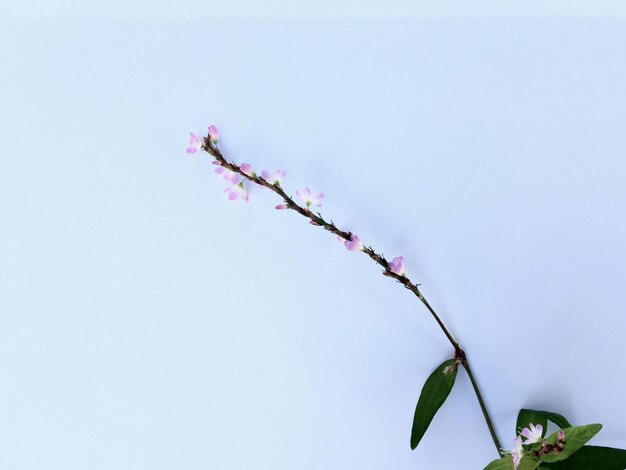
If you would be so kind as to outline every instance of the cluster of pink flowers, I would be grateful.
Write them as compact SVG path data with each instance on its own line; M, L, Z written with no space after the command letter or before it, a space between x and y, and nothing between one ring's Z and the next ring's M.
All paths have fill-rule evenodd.
M224 191L227 195L229 200L241 199L247 202L249 199L246 189L238 174L228 168L223 167L217 160L212 163L217 166L215 173L221 176L229 185ZM202 149L202 139L192 132L190 136L188 147L186 148L187 153L196 153ZM211 125L208 129L209 139L214 146L217 146L219 139L219 133L215 125ZM250 171L252 176L250 165L246 164L241 164L240 168L246 175Z
M228 199L232 201L239 198L247 202L249 199L246 189L238 174L227 168L222 167L218 161L213 162L219 167L215 169L215 173L221 175L230 185L223 191L228 194Z
M522 445L526 445L535 443L541 441L543 432L543 426L537 423L537 425L530 423L528 427L523 429L518 436L514 439L514 446L511 452L511 456L514 464L514 470L518 470L517 469L523 456L524 451ZM521 437L525 437L525 441L523 443Z
M511 452L511 456L513 461L514 470L517 470L518 467L524 454L523 445L528 445L537 443L543 441L543 426L540 424L537 425L530 423L528 427L523 429L520 433L514 440L514 446ZM541 450L545 453L560 452L564 446L565 440L565 435L563 431L559 431L557 435L557 441L555 445L551 446L545 440ZM522 443L522 437L526 439Z
M187 153L196 153L202 149L202 139L198 136L191 131L189 143L187 149L186 148ZM210 139L213 145L217 145L219 140L219 134L217 129L215 125L211 125L208 129Z
M241 199L247 202L249 197L243 181L238 173L224 166L217 160L212 163L217 166L215 173L221 176L229 185L225 190L229 200ZM296 190L296 194L301 200L308 212L311 207L322 207L321 201L325 197L324 193L315 193L307 186L300 190ZM285 176L285 172L279 169L271 172L264 169L261 173L261 178L271 185L280 187ZM365 248L359 237L355 234L351 234L351 239L347 240L342 237L338 237L348 251L363 251ZM404 256L394 258L389 264L388 272L401 276L405 275L405 267ZM196 153L203 149L202 138L191 132L186 153ZM257 175L250 164L243 163L237 167L243 174L252 179L258 179ZM215 124L208 127L209 138L213 146L217 146L219 139L219 134ZM283 210L291 208L290 203L283 203L275 206L276 210ZM312 219L310 224L320 225Z

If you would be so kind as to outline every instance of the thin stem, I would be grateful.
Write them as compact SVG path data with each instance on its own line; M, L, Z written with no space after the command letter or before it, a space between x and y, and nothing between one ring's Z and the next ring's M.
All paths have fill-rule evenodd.
M383 274L394 279L410 291L423 303L455 350L455 357L466 369L479 403L492 438L498 452L502 456L502 450L493 425L477 384L473 376L465 353L451 334L441 319L420 291L418 285L412 282L407 276L398 274L391 270L389 262L383 255L378 253L371 247L365 247L361 251L384 269ZM256 184L271 190L282 198L287 209L292 210L309 219L311 224L318 226L347 241L352 241L352 232L339 230L333 222L327 222L320 213L312 213L308 207L299 206L282 188L279 184L273 184L253 173L244 173L239 165L227 161L219 149L213 143L209 137L204 137L203 150L212 155L220 166L231 171Z
M431 314L434 318L452 345L455 349L455 352L462 352L458 344L455 340L451 335L439 317L429 303L425 298L422 293L418 291L414 293L426 307Z
M495 445L500 455L503 456L504 454L496 433L485 404L481 393L477 383L474 377L468 362L466 360L462 364L466 370L476 395L482 412L488 427L490 434Z

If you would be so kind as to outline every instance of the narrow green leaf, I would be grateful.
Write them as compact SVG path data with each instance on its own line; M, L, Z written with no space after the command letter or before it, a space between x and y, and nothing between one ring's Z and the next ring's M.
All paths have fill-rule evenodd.
M513 470L514 468L513 461L511 456L507 456L493 461L483 470ZM539 466L540 462L533 458L525 456L521 459L519 467L518 465L518 470L535 470Z
M446 361L436 368L428 378L425 383L422 389L415 411L410 442L412 451L416 448L429 426L433 418L448 396L454 384L457 373L458 365L454 359Z
M521 409L518 415L516 427L516 434L520 433L522 429L527 427L531 423L536 425L540 423L543 427L542 437L546 435L549 420L561 428L567 428L572 426L567 420L566 418L561 415L556 413L538 410L525 409Z
M566 460L554 463L542 463L542 468L549 470L626 470L626 450L605 447L589 446L584 446L572 455Z
M591 425L572 427L562 429L565 436L565 444L562 452L558 453L552 453L541 457L542 462L555 462L565 460L581 448L602 429L602 424L589 424ZM549 444L554 444L557 439L558 431L549 436L546 440Z

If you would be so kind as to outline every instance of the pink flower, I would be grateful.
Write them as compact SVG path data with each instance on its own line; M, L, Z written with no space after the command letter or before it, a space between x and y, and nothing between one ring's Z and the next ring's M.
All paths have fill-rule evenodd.
M200 137L199 137L193 133L190 133L189 145L188 146L186 150L187 153L195 153L199 151L201 149L202 145Z
M396 274L400 276L404 276L405 270L405 264L404 257L400 256L401 257L395 257L389 264L389 271Z
M239 175L236 173L227 168L221 167L223 166L217 166L219 167L215 169L215 173L222 175L224 179L232 184L237 184L239 180Z
M345 247L350 251L362 251L364 247L358 236L354 234L352 234L351 240L345 240L344 243Z
M275 209L279 210L283 210L288 209L288 205L286 204L280 204L275 206Z
M262 170L262 175L263 179L264 179L271 184L276 185L280 185L285 175L285 172L281 170L276 170L272 172L271 172L264 170L263 172Z
M253 170L250 164L244 163L240 165L240 170L246 175L252 178L256 177L256 173Z
M524 428L521 432L520 435L526 438L524 442L525 445L540 442L542 438L543 429L542 425L539 424L535 426L534 424L530 423L528 428Z
M514 443L514 447L512 451L511 450L512 461L513 459L514 470L517 470L518 467L522 457L523 450L522 445L521 439L519 436L515 438Z
M308 187L303 188L305 189L300 190L296 190L296 193L305 204L308 209L311 206L321 206L321 200L324 196L323 192L316 195L313 195L311 191Z
M225 189L225 191L228 195L228 199L232 201L240 198L247 202L249 200L247 192L242 181L238 184L234 184Z
M208 127L209 137L214 146L217 146L219 139L219 134L217 129L215 125L212 125Z

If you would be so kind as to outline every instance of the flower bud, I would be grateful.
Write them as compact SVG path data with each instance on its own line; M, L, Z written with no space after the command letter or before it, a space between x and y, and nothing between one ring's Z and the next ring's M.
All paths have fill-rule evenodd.
M215 125L212 125L208 127L209 137L211 141L214 146L217 146L219 139L219 134L217 129Z

